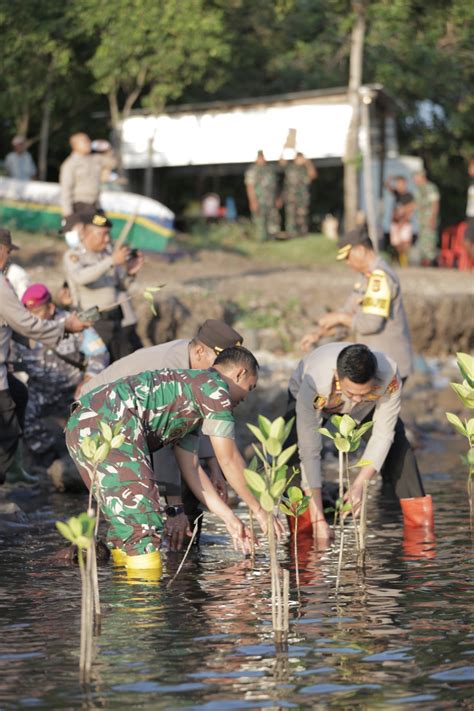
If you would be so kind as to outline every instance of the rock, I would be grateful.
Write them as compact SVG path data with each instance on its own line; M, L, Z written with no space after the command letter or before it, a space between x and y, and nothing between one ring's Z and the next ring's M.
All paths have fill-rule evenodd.
M67 458L56 459L47 470L48 476L55 490L62 493L67 492L72 493L83 492L85 489L85 485L71 459Z
M19 527L23 527L28 525L28 517L20 507L15 502L4 500L0 500L0 532L7 532L10 530L15 530Z

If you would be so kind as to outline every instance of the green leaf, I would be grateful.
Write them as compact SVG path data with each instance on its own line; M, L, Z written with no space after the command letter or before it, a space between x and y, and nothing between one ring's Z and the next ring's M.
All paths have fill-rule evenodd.
M284 434L285 424L284 418L280 416L274 420L271 424L270 431L270 437L276 439L282 444L282 439Z
M373 464L372 460L359 460L358 462L351 467L349 468L360 468L372 465Z
M104 438L107 442L111 441L113 436L111 427L106 423L104 422L100 422L100 428L102 432Z
M351 417L345 413L342 418L339 425L339 430L340 434L344 437L348 437L355 428L356 424L355 420Z
M342 420L342 416L340 415L333 415L330 419L330 421L334 426L336 428L339 430L339 427Z
M249 469L253 471L257 471L258 463L257 458L255 455L251 460L248 466Z
M265 466L265 468L268 464L267 460L266 459L261 451L255 443L253 443L252 446L257 456L258 456Z
M286 480L279 480L281 481L277 481L271 486L270 490L270 494L276 502L278 500L285 489L286 485Z
M266 491L265 491L261 494L260 499L260 504L264 510L268 513L272 512L275 504L272 498L268 492Z
M92 459L95 453L96 449L96 445L94 441L91 437L87 436L82 440L80 446L81 450L87 459Z
M114 436L110 442L110 447L111 449L115 449L121 447L125 440L125 435L121 434L119 434Z
M279 506L279 510L283 513L289 516L295 517L295 513L288 507L283 503L280 503Z
M470 465L474 466L474 448L470 448L467 454L467 461Z
M360 447L361 442L360 438L355 437L357 438L352 438L350 441L350 447L349 452L353 453L354 452Z
M310 504L310 497L304 497L303 501L298 505L296 512L297 516L300 516L304 514L307 510Z
M471 418L467 421L466 426L466 430L469 437L474 437L474 418Z
M463 384L451 383L451 386L454 390L465 406L470 409L474 409L474 390L467 385Z
M369 422L363 424L359 426L355 432L353 432L353 437L356 438L361 439L364 434L369 430L371 429L373 425L373 421L369 421Z
M288 489L288 496L289 500L292 504L301 502L305 496L300 488L296 486L293 486Z
M56 521L55 524L57 528L61 535L74 544L76 540L74 535L67 524L63 522L59 521Z
M457 358L457 363L463 379L467 381L468 385L472 388L474 388L474 356L461 352L456 354Z
M95 452L93 460L94 464L99 464L103 462L107 457L110 451L110 443L105 442L99 446Z
M87 549L89 548L91 543L91 539L86 537L87 536L79 536L76 540L76 544L79 548L83 549Z
M259 427L265 438L267 438L270 436L271 422L269 419L262 415L258 415L258 421Z
M284 443L288 438L292 430L295 421L295 417L292 417L285 425L283 438L282 439L282 443Z
M266 441L266 449L269 454L273 457L278 457L282 450L282 446L279 440L271 437Z
M82 535L83 531L83 528L82 523L79 517L72 517L68 519L68 525L72 533L76 538L81 535Z
M318 429L318 432L325 436L331 438L329 439L334 439L334 435L326 428L324 427L322 427Z
M294 444L282 451L282 452L279 456L277 462L277 466L280 467L287 463L293 455L297 449L297 445L295 444Z
M265 435L261 432L259 428L254 425L247 423L248 428L256 438L258 440L264 445L266 444L266 439Z
M123 427L123 425L122 421L120 421L116 423L113 428L113 434L114 436L119 435Z
M453 413L446 412L446 416L448 420L457 431L462 435L466 437L468 436L467 430L463 423L458 416Z
M254 471L250 469L245 469L244 474L246 481L256 492L261 493L266 489L264 480L261 476Z
M342 452L349 452L350 448L350 442L345 438L338 434L334 437L334 442L337 449Z
M276 481L285 480L286 483L286 475L288 467L284 465L276 469L274 479L275 483Z

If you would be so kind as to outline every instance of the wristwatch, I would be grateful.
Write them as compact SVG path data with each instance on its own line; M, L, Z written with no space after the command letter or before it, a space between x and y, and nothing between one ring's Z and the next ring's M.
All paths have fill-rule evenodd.
M169 505L165 507L165 512L167 516L172 518L182 513L184 513L184 506L182 505Z

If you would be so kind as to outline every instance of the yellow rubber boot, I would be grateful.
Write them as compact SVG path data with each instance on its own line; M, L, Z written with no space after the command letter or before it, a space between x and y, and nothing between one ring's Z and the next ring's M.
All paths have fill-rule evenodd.
M113 560L114 565L120 566L124 566L126 563L127 554L123 550L116 548L115 548L111 550L112 562Z
M128 577L134 579L141 579L153 581L157 581L161 578L162 572L162 562L159 550L146 554L130 556L131 555L126 555L125 560L125 565Z

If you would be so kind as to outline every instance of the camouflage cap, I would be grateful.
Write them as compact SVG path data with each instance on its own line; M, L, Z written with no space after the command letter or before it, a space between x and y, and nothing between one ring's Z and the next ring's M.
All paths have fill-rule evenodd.
M196 337L200 342L212 349L217 353L229 347L242 345L243 337L236 331L223 321L215 319L207 319L202 325L197 332Z
M340 239L336 259L341 260L347 259L352 248L355 246L361 245L370 249L374 249L368 233L366 225L364 225L354 229L347 233Z

